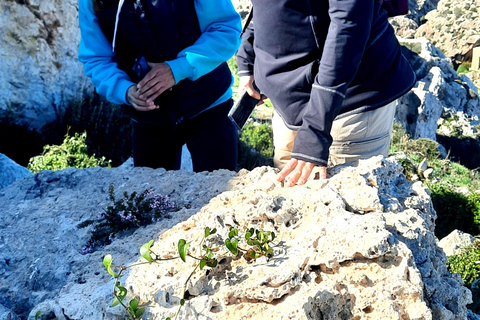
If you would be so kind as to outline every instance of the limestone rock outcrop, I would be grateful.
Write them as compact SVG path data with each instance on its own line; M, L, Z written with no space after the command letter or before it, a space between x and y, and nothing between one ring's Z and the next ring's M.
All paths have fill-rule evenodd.
M1 59L0 72L0 118L3 124L6 120L10 126L14 125L27 128L41 133L45 126L57 120L60 115L73 103L81 102L85 94L93 93L93 88L83 72L83 68L77 57L80 34L78 23L78 1L74 0L31 0L29 1L0 1L0 8L0 44L0 53Z
M329 179L309 181L305 186L285 188L275 181L275 171L267 166L238 173L219 171L213 173L167 172L162 169L132 168L45 171L17 182L0 191L0 203L4 204L4 217L1 221L0 293L4 307L23 317L29 314L29 320L39 311L44 315L59 319L125 319L125 313L121 307L110 308L113 281L101 263L105 254L112 254L116 265L126 265L141 260L137 250L151 239L155 240L152 250L161 256L174 254L179 238L191 241L192 254L198 254L198 242L203 234L204 227L217 228L217 237L213 241L223 242L230 225L238 227L241 233L251 227L277 232L274 258L250 262L226 254L215 270L198 272L187 282L188 298L179 319L398 319L404 317L411 319L465 319L471 294L461 283L459 276L450 274L445 266L446 256L438 246L433 231L436 216L428 192L420 182L408 182L402 174L402 167L395 160L376 157L350 167L342 166L329 169ZM114 184L118 193L140 191L148 188L169 196L180 209L169 218L120 236L109 245L91 254L83 255L77 253L89 237L89 229L76 229L78 223L93 218L109 205L107 191L110 184ZM162 319L175 313L183 286L193 267L194 260L187 258L186 264L177 259L153 265L147 264L131 268L122 281L129 292L127 299L134 297L147 309L143 319Z
M426 22L419 26L415 33L415 37L425 37L435 46L445 53L447 57L454 59L457 55L461 57L465 55L471 49L473 44L480 38L480 0L469 1L453 0L441 0L435 9L427 13L424 18Z
M438 123L440 118L451 118L458 114L462 114L457 118L468 118L468 125L470 129L464 132L476 133L475 127L480 121L480 100L478 90L469 78L464 75L460 77L452 67L448 58L425 38L399 40L409 50L404 50L404 54L412 65L417 77L416 86L409 92L398 100L399 104L396 113L396 119L402 123L413 139L424 138L436 140L437 129L443 122Z

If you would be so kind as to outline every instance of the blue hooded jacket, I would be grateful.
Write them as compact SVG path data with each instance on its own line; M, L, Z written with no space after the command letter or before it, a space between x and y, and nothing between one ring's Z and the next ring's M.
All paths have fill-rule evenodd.
M225 62L233 55L238 47L241 28L240 17L229 0L183 0L171 1L109 0L97 1L98 8L94 7L92 0L79 0L79 20L82 36L79 49L79 59L83 62L86 75L90 77L99 93L106 96L109 101L118 104L127 104L126 96L128 88L139 80L131 70L137 56L144 56L149 62L165 62L170 66L176 82L173 88L163 93L155 102L162 108L146 112L138 112L129 107L133 118L139 121L151 122L180 121L184 118L191 118L202 112L231 98L231 86L233 79Z

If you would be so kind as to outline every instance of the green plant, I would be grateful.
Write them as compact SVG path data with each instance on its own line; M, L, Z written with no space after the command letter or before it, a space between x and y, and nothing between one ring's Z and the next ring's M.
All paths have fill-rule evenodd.
M460 77L463 74L470 72L471 63L467 62L463 62L458 68L457 71L457 73Z
M425 158L430 162L440 158L440 153L437 147L437 143L432 140L423 138L417 139L410 139L410 136L406 132L402 125L398 123L394 123L392 134L392 138L390 148L390 155L400 151L404 153L412 160L414 164L417 164Z
M242 141L247 145L252 147L256 150L262 155L270 158L273 154L273 132L271 126L265 123L257 124L253 122L248 122L240 133L240 140Z
M234 78L234 82L232 86L233 94L232 98L235 100L236 100L238 96L239 78L238 71L238 67L236 61L236 56L233 56L229 61L228 59L227 63Z
M435 232L436 236L440 239L446 236L451 232L456 229L475 235L480 233L480 225L475 222L472 210L473 209L472 204L468 197L455 191L451 186L443 183L430 183L428 186L431 192L432 202L437 214L437 218Z
M422 51L422 44L418 42L402 42L401 45L407 48L411 51L419 55Z
M460 254L449 257L447 261L447 267L451 273L459 273L465 285L468 287L477 279L480 278L480 264L478 263L480 260L480 242L476 240L472 245L465 248Z
M131 320L141 319L145 309L139 306L139 300L133 299L128 303L123 302L128 292L126 288L121 284L120 279L125 271L132 267L144 264L156 263L180 258L184 263L188 257L195 259L197 262L194 268L185 281L178 308L176 312L172 317L177 319L182 307L185 305L185 296L187 289L187 285L191 278L199 269L202 270L206 267L213 268L217 267L219 258L215 256L220 251L220 247L214 246L208 246L206 243L207 238L215 234L217 230L206 227L201 241L199 245L201 256L195 256L189 251L190 243L183 239L179 240L177 247L179 255L177 257L161 258L150 249L153 244L153 239L141 246L140 250L140 254L146 261L137 263L127 266L117 266L113 265L113 259L111 255L105 255L103 263L108 272L115 280L113 288L114 299L110 306L113 307L120 305L125 308L128 316ZM236 256L243 251L247 260L255 260L262 256L270 257L274 254L270 244L275 238L275 233L251 228L246 232L245 237L247 244L252 247L248 249L239 248L238 229L230 227L228 235L224 243L229 252ZM170 316L164 320L171 320Z
M465 187L471 192L475 192L475 191L480 189L480 181L477 170L470 170L464 166L448 159L435 159L430 162L430 166L434 169L433 174L443 183L449 185L456 188Z
M86 168L99 166L110 167L110 161L106 161L104 157L99 158L95 158L95 155L89 155L87 151L86 138L88 133L84 132L81 134L76 133L72 138L67 133L62 144L58 146L54 145L48 145L44 146L44 150L42 155L31 158L28 164L28 169L35 173L44 170L61 170L69 167L80 168Z
M98 248L110 244L115 238L118 233L124 231L148 225L163 218L169 218L168 213L176 209L175 203L170 201L169 197L159 194L154 194L152 190L146 190L141 193L132 192L131 194L124 192L123 197L119 199L115 198L114 186L110 184L109 191L109 198L113 204L100 213L96 220L87 220L79 224L77 228L83 228L93 224L90 238L79 253L85 254L93 252Z
M473 193L468 196L470 210L473 213L474 223L476 226L480 226L480 194L478 193Z

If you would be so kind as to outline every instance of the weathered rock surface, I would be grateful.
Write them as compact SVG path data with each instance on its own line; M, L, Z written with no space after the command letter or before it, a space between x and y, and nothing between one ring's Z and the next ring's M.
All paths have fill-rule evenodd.
M44 126L55 121L72 102L78 102L82 100L85 93L91 93L93 88L83 72L83 67L77 58L80 35L78 24L78 0L51 0L47 1L31 0L29 1L0 1L0 27L1 31L0 36L0 54L1 58L0 71L0 116L1 122L8 121L9 125L25 126L31 130L42 132Z
M463 249L474 243L475 239L472 235L466 233L459 230L455 230L447 236L440 240L438 244L444 251L447 257L454 255L457 255L461 253Z
M5 155L0 153L0 189L4 188L15 181L23 178L33 174L29 170L24 167L19 165Z
M458 55L463 56L471 49L473 44L480 38L480 0L467 1L457 0L441 0L435 9L427 13L424 18L426 22L416 30L415 37L424 37L430 40L430 42L446 54L447 57L454 59Z
M53 172L46 171L15 183L0 191L0 196L5 218L0 221L0 288L1 304L21 316L30 313L31 320L38 310L44 315L61 319L125 319L122 307L109 308L113 283L102 265L103 256L109 252L114 256L114 263L127 265L139 259L138 248L151 239L155 240L153 251L160 255L173 254L180 237L191 242L192 254L198 254L197 249L204 227L217 228L218 242L223 242L229 225L237 226L242 233L247 228L254 227L276 232L276 256L269 260L262 258L252 263L226 256L215 270L197 272L188 283L189 298L181 314L181 319L399 319L465 319L471 295L460 283L459 277L448 272L445 265L446 258L433 233L435 216L428 192L420 182L412 183L404 179L401 166L392 160L379 157L359 162L359 166L331 168L331 178L324 181L310 181L303 187L284 188L275 182L275 171L267 167L236 173L224 171L196 174L184 171L170 172L143 168L68 170ZM168 219L124 235L102 250L81 256L78 251L88 238L88 230L75 228L79 222L93 218L108 205L107 191L110 184L114 184L118 193L150 189L170 196L182 209ZM122 279L129 291L129 298L136 296L147 309L144 319L161 319L172 315L177 308L181 289L193 267L194 259L188 259L186 264L179 260L135 267Z
M477 132L473 127L479 123L480 107L480 101L477 89L467 76L459 77L451 66L448 58L425 38L418 39L400 39L401 43L410 50L404 50L404 54L413 66L418 80L415 87L409 92L398 100L399 104L397 108L396 119L402 123L413 139L424 138L435 140L440 117L447 118L460 113L464 117L469 118L470 132Z

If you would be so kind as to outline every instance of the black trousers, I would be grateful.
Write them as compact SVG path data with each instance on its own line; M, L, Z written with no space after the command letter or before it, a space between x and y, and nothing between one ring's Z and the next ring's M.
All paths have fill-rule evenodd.
M191 154L194 172L210 171L221 169L236 170L238 131L227 115L233 104L231 99L173 127L169 126L144 124L132 120L133 134L132 140L134 165L138 167L164 168L168 170L180 170L182 145L186 144Z

